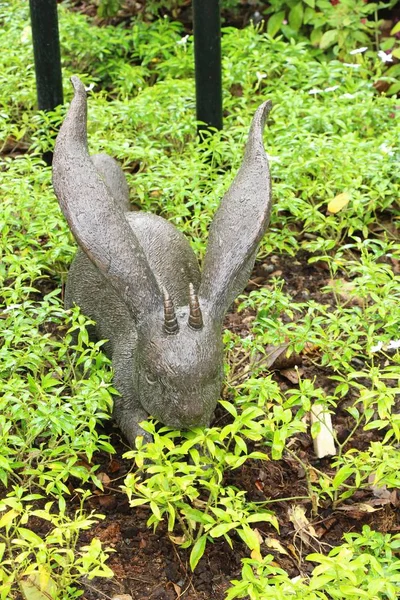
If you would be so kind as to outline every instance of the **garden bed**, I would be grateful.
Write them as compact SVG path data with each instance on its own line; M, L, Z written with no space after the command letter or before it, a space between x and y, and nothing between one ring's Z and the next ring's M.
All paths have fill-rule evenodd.
M180 449L189 434L155 430L160 451L152 463L175 474L155 482L143 448L126 458L129 449L108 417L112 400L111 368L98 347L88 344L83 316L62 309L65 277L76 248L51 188L51 171L40 158L54 146L54 135L65 115L65 106L47 114L37 114L27 7L17 1L0 2L0 23L5 33L0 40L0 103L3 254L0 269L3 306L0 311L0 552L0 579L6 598L20 598L41 587L38 600L77 598L81 587L87 600L125 594L134 599L222 599L246 596L238 587L254 585L251 598L396 599L399 573L399 471L400 308L399 101L380 92L378 83L394 84L375 48L347 54L346 62L298 39L290 43L250 27L224 31L224 130L199 142L194 119L193 43L184 26L165 20L133 23L131 27L95 26L82 15L59 6L66 103L72 98L67 76L77 73L93 90L88 99L90 153L105 151L119 160L128 178L133 207L161 214L185 233L200 258L204 256L208 228L216 208L239 166L251 116L261 102L270 97L274 104L264 136L270 162L274 200L271 223L245 294L236 301L225 320L226 378L222 401L204 443L204 470L193 479L198 498L186 497L171 505L178 523L168 531L168 514L153 531L163 504L145 502L142 490L163 491L162 484L179 482L179 462L169 448ZM310 428L309 413L315 403L331 411L337 456L316 459L313 442L318 427ZM223 534L212 527L195 570L190 569L196 537L203 529L182 517L210 518L213 509L234 521L241 509L244 521ZM214 472L222 474L210 500L203 482ZM232 434L246 410L255 410L255 417ZM197 455L189 452L180 459L190 472ZM69 329L79 331L75 352L69 349ZM237 507L229 513L228 496Z

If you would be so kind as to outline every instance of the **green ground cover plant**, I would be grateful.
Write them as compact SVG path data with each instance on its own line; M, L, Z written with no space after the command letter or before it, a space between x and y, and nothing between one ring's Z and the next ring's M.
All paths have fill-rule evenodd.
M223 538L235 549L240 542L247 549L241 579L234 580L225 598L397 598L399 582L398 537L365 528L359 534L346 534L342 545L327 552L312 552L307 558L316 567L311 575L293 579L273 561L265 545L265 531L278 535L280 525L273 499L252 502L247 491L229 482L229 477L248 464L260 465L289 455L305 472L307 487L303 500L311 518L318 516L321 507L340 507L371 484L392 491L399 487L400 296L399 109L396 96L378 93L375 83L386 79L391 86L395 80L375 48L346 58L324 55L305 39L285 38L253 26L223 29L224 129L197 140L194 118L193 41L180 24L166 19L135 23L131 28L94 26L88 19L60 5L60 23L66 103L72 98L67 76L77 73L92 90L89 101L89 136L92 152L105 151L119 160L127 173L133 204L171 219L186 235L201 259L214 210L237 170L252 113L261 101L270 97L274 104L265 138L273 178L274 206L269 230L260 249L260 260L275 256L325 265L326 281L318 296L293 297L280 276L240 299L236 310L253 316L246 336L226 329L226 387L221 404L224 420L205 431L179 432L146 424L155 441L145 445L140 441L127 455L133 467L123 486L133 508L144 505L149 511L148 527L157 528L164 520L173 544L190 550L190 568L195 569L209 545ZM88 340L84 316L62 309L62 284L76 248L51 189L51 172L40 156L53 147L55 132L65 114L65 106L46 114L36 112L33 62L27 2L0 0L0 145L1 149L0 376L0 566L1 598L52 598L77 598L82 592L78 578L112 575L106 564L108 550L95 540L90 547L79 545L79 533L101 518L86 511L88 491L102 488L94 453L115 451L97 424L109 418L114 393L111 368L100 347ZM346 412L349 426L345 437L334 436L338 453L325 469L312 466L295 451L298 435L316 436L321 428L319 421L309 428L306 417L316 404L335 416L339 410ZM283 390L266 366L267 348L284 346L290 356L312 352L310 360L329 382L328 388L314 378L300 375L297 382ZM48 522L48 533L43 541L31 525L33 517ZM360 448L352 442L363 433L374 432L374 440ZM80 499L78 513L67 509L73 488Z
M369 0L269 0L253 0L249 3L244 0L220 0L219 4L221 9L223 23L228 24L233 21L262 23L262 27L273 37L279 34L288 40L306 41L326 54L343 58L351 56L357 46L381 52L382 59L392 63L391 56L400 57L398 34L400 27L398 23L388 29L387 12L396 5L396 0L389 0L385 2L373 2ZM187 23L191 16L191 0L145 0L132 4L127 3L122 0L88 0L98 19L108 22L114 17L121 20L142 19L153 20L167 15ZM399 67L395 64L390 67L390 74L395 77L399 74ZM395 94L399 89L397 81L393 86L389 93Z
M346 599L351 600L378 598L397 599L400 563L396 555L400 541L398 535L390 537L372 531L366 525L360 535L345 534L345 544L331 551L327 557L317 554L310 554L306 559L319 563L308 582L301 579L289 580L286 573L272 565L272 555L267 555L260 562L245 558L242 573L242 579L232 582L232 587L226 596L227 600L248 597L252 600L268 598L280 600L287 598L306 600ZM364 577L367 571L368 577Z

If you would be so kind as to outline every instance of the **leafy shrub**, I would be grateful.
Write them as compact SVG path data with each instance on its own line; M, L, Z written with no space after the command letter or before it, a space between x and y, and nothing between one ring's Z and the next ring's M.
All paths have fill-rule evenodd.
M143 14L148 18L152 18L162 16L167 14L171 15L175 18L178 16L181 10L190 6L190 0L145 0L141 6L139 14ZM116 16L122 5L122 0L91 0L91 3L98 6L97 13L100 17L105 17ZM235 10L240 3L240 0L220 0L221 8L227 10Z
M77 586L81 577L110 577L113 572L105 565L108 555L101 547L99 540L93 539L89 546L78 548L78 537L81 531L88 529L102 517L95 514L84 516L83 504L87 494L78 489L82 494L81 506L74 517L67 516L65 502L61 496L58 505L48 501L43 508L35 508L33 504L44 497L39 494L26 494L22 488L17 488L0 502L0 579L1 585L0 598L4 600L14 597L18 589L24 598L60 600L66 598L78 598L82 593ZM27 526L33 519L44 525L47 531L44 535L35 532Z
M153 436L154 441L143 446L140 441L136 450L127 453L125 457L134 459L140 473L127 475L125 486L132 507L148 504L152 512L147 524L156 526L166 518L168 522L168 532L172 534L178 524L183 536L171 535L172 541L185 548L191 546L190 565L193 570L204 553L207 542L223 536L232 548L231 531L239 535L255 557L260 555L260 538L251 527L253 523L266 522L278 529L278 522L272 512L249 501L245 493L223 483L224 471L239 468L248 458L265 460L267 456L261 452L248 450L248 441L263 441L274 436L271 427L272 419L268 419L263 409L252 404L242 404L239 410L226 401L222 403L234 418L233 423L222 428L212 428L205 431L197 430L188 433L173 431L163 428L158 433L152 424L144 423L143 427ZM299 421L292 424L292 432L303 428Z
M333 47L335 54L345 54L361 45L370 47L375 41L379 31L380 21L378 21L377 10L394 4L394 2L384 3L373 3L356 0L272 0L266 13L271 15L268 21L267 30L274 37L280 30L287 38L296 37L301 33L309 38L312 44L324 50Z
M288 598L295 600L320 600L337 599L356 600L376 598L383 600L395 600L398 595L398 583L400 572L400 561L396 556L400 543L399 535L392 536L372 531L368 526L364 526L362 534L344 534L345 544L330 551L328 556L316 553L309 555L306 560L319 563L308 580L300 578L290 579L284 570L278 568L274 565L272 555L267 555L261 562L245 558L242 573L242 579L233 581L225 600L248 597L252 600L265 600L269 599L284 600Z

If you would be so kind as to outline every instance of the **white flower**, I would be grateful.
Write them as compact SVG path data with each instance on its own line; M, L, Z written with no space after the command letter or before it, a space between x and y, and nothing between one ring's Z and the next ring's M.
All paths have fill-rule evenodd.
M376 346L372 346L370 350L371 353L378 352L380 352L382 349L386 351L389 350L396 350L400 349L400 340L391 340L388 345L384 345L382 341L379 341Z
M383 63L393 62L393 58L392 54L388 54L382 50L381 49L378 53L378 56Z
M23 30L21 34L21 38L20 38L22 43L31 43L32 39L32 33L30 25L27 25Z
M363 53L368 50L368 47L363 47L361 48L355 49L349 52L350 55L354 55L358 54Z
M92 91L95 85L94 83L90 83L89 86L85 87L85 89L87 92Z
M370 352L373 353L381 351L383 348L383 342L381 341L379 341L377 345L371 347Z
M391 340L388 345L387 348L389 350L399 349L400 347L400 340Z
M3 310L3 314L4 313L10 312L14 310L22 307L22 304L11 304Z
M246 337L242 338L242 341L248 342L252 342L253 338L253 335L251 334L247 335Z
M181 39L176 42L177 45L186 45L187 41L188 41L189 35L185 35L185 36L181 38Z
M357 69L361 67L361 64L357 63L343 63L343 65L351 68Z
M310 89L308 93L313 95L321 93L331 92L334 91L340 87L339 85L335 85L335 86L328 87L323 89L313 88L311 90Z
M392 156L394 155L394 151L391 148L391 146L389 146L385 143L382 143L379 148L379 150L385 154Z

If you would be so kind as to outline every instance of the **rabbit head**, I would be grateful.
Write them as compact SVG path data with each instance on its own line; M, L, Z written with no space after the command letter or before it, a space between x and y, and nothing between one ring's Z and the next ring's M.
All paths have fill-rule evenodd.
M165 303L167 315L152 315L143 321L139 321L137 329L139 342L137 347L138 373L138 388L141 404L148 413L167 425L177 428L188 428L208 425L216 405L221 390L223 375L223 352L220 325L209 322L206 316L195 321L195 328L190 323L190 308L180 307L175 310L167 296Z
M143 213L125 213L126 190L113 162L108 173L106 156L100 159L91 159L87 148L85 87L77 77L71 77L75 94L57 139L53 163L53 185L61 207L72 231L84 253L79 260L84 264L75 283L77 303L98 322L100 333L111 340L113 365L118 389L123 396L132 398L117 409L117 420L131 442L139 416L152 415L167 425L179 428L208 425L220 394L223 375L223 351L221 335L225 312L238 294L244 289L254 264L257 249L269 221L271 198L269 169L262 139L265 120L271 106L270 102L263 103L256 112L252 122L243 162L229 190L222 200L211 225L207 249L201 276L193 253L183 235L164 219ZM134 330L135 343L129 346L130 329ZM89 277L89 270L98 274ZM175 255L171 260L170 246Z

